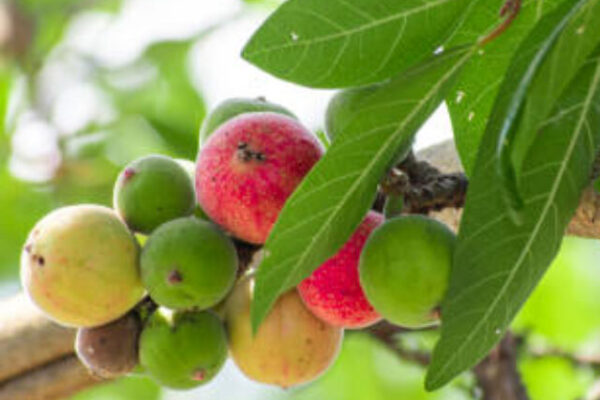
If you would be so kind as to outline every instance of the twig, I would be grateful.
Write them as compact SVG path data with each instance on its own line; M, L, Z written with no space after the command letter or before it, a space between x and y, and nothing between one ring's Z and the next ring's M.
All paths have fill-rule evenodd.
M387 346L391 350L397 354L401 358L408 361L411 361L422 366L427 366L430 361L430 355L424 352L409 350L399 346L396 336L408 330L395 326L385 321L383 321L367 329L367 332Z
M528 400L529 398L521 379L517 367L517 341L514 336L508 333L494 350L481 362L474 368L474 372L477 382L483 393L483 400Z
M0 400L56 400L66 398L85 388L102 382L93 377L85 368L74 355L70 355L50 363L29 371L28 373L21 375L0 383Z
M405 201L404 212L412 214L427 214L433 211L439 211L446 208L459 208L464 205L468 184L467 178L463 172L443 173L439 170L425 161L418 161L411 152L404 161L389 171L381 185L381 189L385 194L399 196L403 196Z
M522 0L506 0L506 1L500 11L500 17L506 17L504 21L496 28L490 33L484 37L479 40L479 45L484 46L492 41L498 37L508 29L512 24L518 15L521 9L522 4Z

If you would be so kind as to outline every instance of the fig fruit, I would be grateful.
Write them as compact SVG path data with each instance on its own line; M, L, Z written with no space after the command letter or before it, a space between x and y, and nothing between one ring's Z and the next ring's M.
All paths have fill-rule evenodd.
M106 325L93 328L80 328L77 333L75 344L76 354L81 361L90 371L94 375L104 379L112 379L130 373L138 364L138 341L142 326L140 318L136 311L132 311L121 318Z
M157 310L147 321L142 331L139 352L141 366L162 385L176 389L190 389L207 383L213 379L222 367L227 357L227 342L225 330L219 318L209 311L193 312L177 312L169 316L161 310Z
M255 244L264 243L286 200L320 157L322 153L321 144L297 121L287 116L275 113L251 113L237 116L220 126L201 149L197 161L196 188L197 200L210 219L241 240Z
M151 234L142 252L141 261L141 273L143 282L153 300L163 306L173 309L199 308L206 309L216 304L224 298L234 284L238 265L237 253L233 242L213 224L191 217L175 219L163 224Z
M34 303L56 322L67 326L88 327L103 325L120 317L132 308L142 297L144 293L139 270L139 246L127 227L110 208L92 205L79 205L61 208L44 217L31 231L24 247L21 258L21 278L23 287Z
M141 233L148 234L161 224L176 218L190 215L194 212L195 202L193 184L185 170L174 160L164 156L156 155L151 155L139 159L131 163L122 171L117 180L114 191L114 207L123 219L132 230Z
M226 303L226 326L228 330L230 352L234 361L246 376L258 382L280 386L285 388L311 381L318 377L330 366L337 356L344 330L328 324L318 319L305 307L296 290L292 290L282 295L278 300L256 334L252 334L250 318L250 307L253 283L250 278L245 277L236 286Z
M368 299L376 310L388 321L407 328L419 328L433 325L439 322L439 307L447 288L455 241L455 234L443 224L427 217L414 215L398 217L387 221L373 232L367 241L361 255L359 267L360 281Z
M315 270L312 274L298 285L298 291L304 303L315 315L329 324L346 328L362 328L374 324L382 318L366 298L359 281L358 265L361 252L366 241L371 232L384 221L384 216L371 210L353 234L339 251Z

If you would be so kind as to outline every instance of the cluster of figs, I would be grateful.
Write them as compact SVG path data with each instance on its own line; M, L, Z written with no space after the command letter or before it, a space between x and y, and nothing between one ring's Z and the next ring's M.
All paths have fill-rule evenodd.
M345 329L361 329L385 319L394 324L413 329L439 323L439 304L446 290L455 235L442 224L426 217L399 215L390 218L371 210L344 246L296 288L282 295L256 333L251 330L250 311L254 288L253 269L240 271L240 248L258 248L265 241L285 202L324 152L323 146L287 109L260 99L231 99L219 105L205 119L200 134L201 145L196 163L153 154L134 161L124 168L115 183L113 208L88 204L67 206L53 211L36 224L26 240L21 259L21 283L32 301L55 322L78 329L75 347L80 360L97 376L109 379L139 370L169 388L186 389L205 384L217 375L229 355L250 379L263 383L288 387L310 382L324 372L336 358ZM344 99L334 99L327 115L335 120L336 106Z

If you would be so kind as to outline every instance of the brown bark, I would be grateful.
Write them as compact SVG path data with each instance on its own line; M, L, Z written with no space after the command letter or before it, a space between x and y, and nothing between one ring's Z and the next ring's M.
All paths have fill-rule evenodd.
M0 383L0 400L48 400L63 399L91 386L102 382L92 377L79 361L75 355L72 354L49 363L30 370L25 373L7 381Z
M509 333L503 339L495 349L480 363L474 368L474 372L478 385L481 389L483 394L483 400L529 400L528 396L517 369L517 358L516 339Z

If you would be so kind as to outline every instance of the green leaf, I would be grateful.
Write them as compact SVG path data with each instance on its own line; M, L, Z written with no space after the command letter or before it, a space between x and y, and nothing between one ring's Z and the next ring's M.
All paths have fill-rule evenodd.
M288 200L265 245L265 257L258 270L252 309L252 320L254 329L258 327L279 295L297 284L340 248L360 223L373 201L379 181L402 148L409 145L416 131L439 104L460 68L473 53L474 47L446 52L396 79L375 88L363 89L366 95L353 97L355 112L319 163L315 166Z
M544 1L529 1L524 3L518 16L513 22L508 30L480 50L467 64L457 83L446 100L452 121L456 146L466 173L471 176L481 138L482 138L500 85L519 43L542 16L555 8L559 0L546 0ZM450 45L475 40L485 32L488 32L498 24L498 11L506 0L486 0L474 4L470 11L465 13L465 21L450 41Z
M522 122L515 138L505 150L511 153L511 161L515 163L515 169L519 171L524 156L535 138L536 127L551 111L561 94L576 75L581 66L587 59L600 42L600 24L595 22L600 13L600 0L588 0L580 11L575 14L539 69L527 95Z
M517 132L524 115L526 99L531 85L553 49L561 34L582 8L589 0L577 0L574 4L570 2L565 2L558 6L554 11L542 18L519 47L504 78L487 126L485 130L498 131L498 140L496 145L497 159L497 166L509 200L513 204L513 208L521 208L522 202L517 184L516 168L511 155L519 146L515 147ZM549 65L551 72L547 74L548 82L538 82L545 88L546 84L558 91L554 97L538 99L536 112L545 107L549 113L556 99L575 75L580 66L595 46L591 45L587 53L581 57L581 63L575 64L570 70L557 72L553 68L560 67L560 63ZM537 133L535 129L538 124L530 125L531 131L525 133L533 140ZM536 116L537 121L544 119L547 115ZM572 53L574 57L565 64L578 58Z
M470 3L477 0L416 0L412 1L352 0L288 0L263 24L246 45L242 55L245 59L275 76L307 86L318 87L349 87L378 82L395 75L429 56L451 36L459 18Z
M441 339L436 348L426 383L428 390L439 388L458 374L476 364L496 343L538 282L556 254L566 226L578 204L581 193L589 182L590 173L600 138L600 57L588 62L565 93L552 114L541 127L525 162L522 175L524 206L522 224L515 224L509 216L511 210L501 196L503 190L493 166L497 161L496 146L500 132L492 130L486 132L474 171L461 223L448 293L442 305L443 322Z

